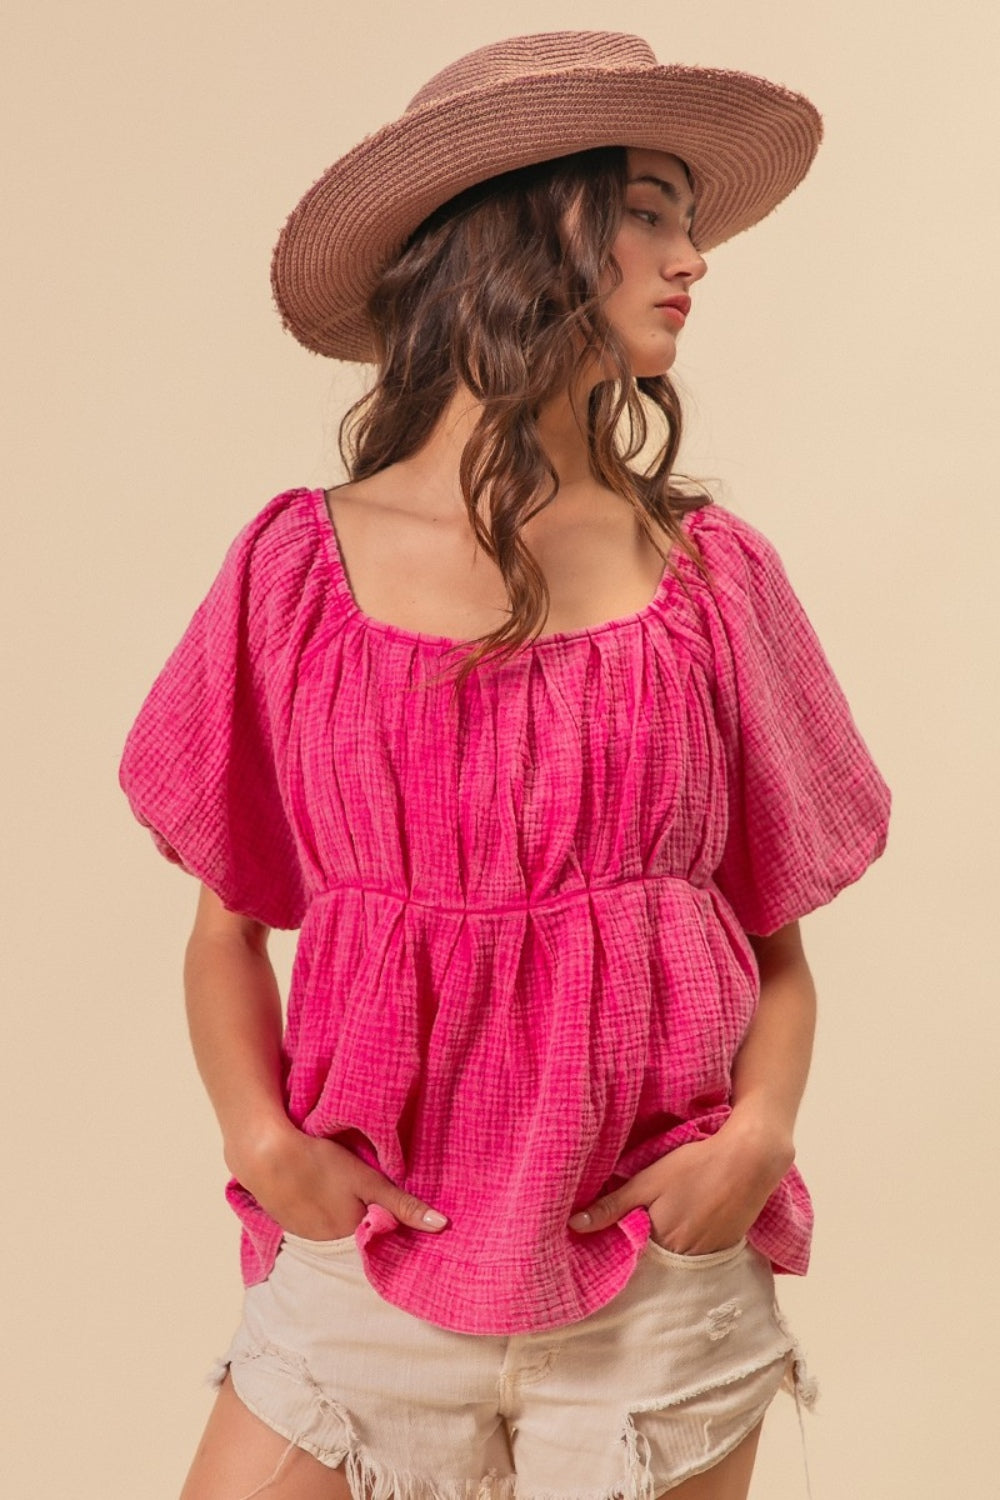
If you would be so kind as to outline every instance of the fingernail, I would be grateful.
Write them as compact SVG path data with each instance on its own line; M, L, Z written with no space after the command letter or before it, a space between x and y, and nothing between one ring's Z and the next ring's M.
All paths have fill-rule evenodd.
M591 1222L591 1215L585 1211L575 1215L569 1219L569 1223L570 1227L579 1229L588 1227Z
M423 1215L423 1222L434 1227L443 1227L447 1222L446 1216L437 1211L429 1208Z

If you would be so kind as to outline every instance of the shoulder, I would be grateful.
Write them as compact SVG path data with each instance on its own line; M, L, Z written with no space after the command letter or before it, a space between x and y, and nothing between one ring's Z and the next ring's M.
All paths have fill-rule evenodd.
M327 593L328 573L319 509L323 504L323 491L297 487L277 494L244 524L230 544L204 607L228 628L246 631L251 639L274 648L322 612Z
M779 560L776 545L752 522L717 501L712 501L689 513L685 520L686 527L695 537L700 545L721 562L729 559L734 562L756 562L770 565Z
M226 563L240 571L251 570L255 577L266 583L291 567L302 566L314 558L321 540L317 511L322 501L322 491L298 487L280 492L271 499L241 527L228 549Z
M249 578L259 599L300 583L302 575L324 561L323 538L319 512L323 504L323 491L299 487L283 491L275 496L244 524L228 549L224 567L238 578Z
M700 617L701 627L726 657L736 642L741 649L758 651L762 660L775 654L777 642L792 634L813 636L812 627L775 544L758 526L714 500L685 520L690 534L698 549L706 572L701 572L691 559L685 559L686 577L692 582L692 600Z
M782 558L775 543L758 527L744 517L713 500L685 518L685 527L698 547L708 572L707 586L718 601L739 599L746 603L754 602L760 605L786 595L791 587ZM697 578L702 576L693 569Z

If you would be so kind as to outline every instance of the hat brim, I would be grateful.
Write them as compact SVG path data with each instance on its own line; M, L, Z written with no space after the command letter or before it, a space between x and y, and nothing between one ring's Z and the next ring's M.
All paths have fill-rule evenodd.
M689 166L695 188L697 248L706 252L763 219L798 185L810 167L822 138L822 118L809 100L772 82L745 73L674 65L622 69L582 68L509 80L453 95L408 112L359 143L318 178L289 215L273 251L271 286L284 326L311 351L346 361L369 361L374 357L364 307L379 275L420 223L436 208L471 185L514 168L609 144L678 154Z

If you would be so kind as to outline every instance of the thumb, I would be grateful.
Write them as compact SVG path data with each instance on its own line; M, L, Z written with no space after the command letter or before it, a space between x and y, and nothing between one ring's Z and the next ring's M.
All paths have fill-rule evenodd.
M579 1211L569 1219L569 1227L575 1230L586 1232L596 1230L618 1221L632 1205L627 1201L626 1195L621 1188L593 1202L587 1209Z

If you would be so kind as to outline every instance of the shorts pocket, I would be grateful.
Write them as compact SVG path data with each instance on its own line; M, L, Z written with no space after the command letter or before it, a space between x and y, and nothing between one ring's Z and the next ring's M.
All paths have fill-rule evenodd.
M295 1235L283 1229L283 1240L287 1242L294 1247L301 1247L310 1251L322 1253L337 1253L356 1246L356 1230L343 1237L331 1239L318 1240Z
M651 1233L645 1247L648 1254L654 1258L659 1258L670 1264L692 1270L708 1268L726 1264L739 1258L746 1251L748 1244L747 1236L743 1236L737 1243L713 1252L694 1254L687 1254L673 1251L659 1244Z

